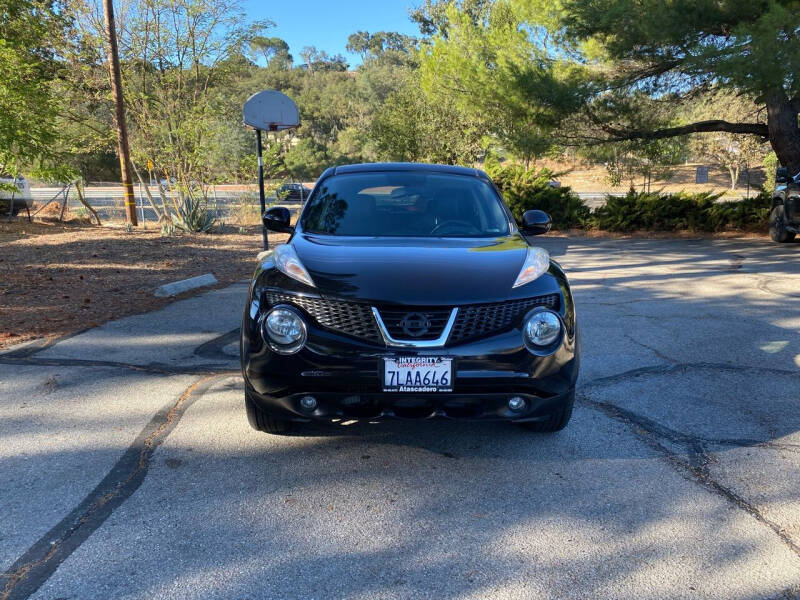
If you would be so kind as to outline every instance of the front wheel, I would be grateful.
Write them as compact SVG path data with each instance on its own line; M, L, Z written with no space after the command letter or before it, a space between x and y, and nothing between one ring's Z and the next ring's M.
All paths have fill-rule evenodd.
M533 432L556 432L564 429L567 425L572 415L574 405L575 393L574 389L569 393L568 397L557 410L549 414L545 420L519 423L522 428Z
M245 404L248 421L252 428L262 432L279 435L289 433L292 429L293 423L290 421L276 418L261 409L252 398L249 391L245 389Z
M785 243L793 241L795 237L795 233L787 230L784 211L784 206L777 206L773 208L770 216L769 227L769 233L772 240L779 243Z

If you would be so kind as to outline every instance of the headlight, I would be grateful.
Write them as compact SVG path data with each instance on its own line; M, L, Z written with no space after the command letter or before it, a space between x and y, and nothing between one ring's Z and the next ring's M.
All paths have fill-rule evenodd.
M558 340L561 334L562 328L561 321L557 314L548 310L538 310L529 315L525 321L523 329L523 334L527 346L539 349L550 346Z
M519 274L513 286L515 288L528 283L538 278L544 273L548 271L550 265L548 252L542 248L534 247L527 248L527 255Z
M276 268L288 276L310 286L315 286L315 285L309 274L301 262L294 249L291 245L286 244L282 244L275 247L273 254L273 258Z
M306 326L302 318L295 312L287 308L278 307L273 309L262 319L261 326L262 337L272 350L280 354L294 354L302 348L306 340Z

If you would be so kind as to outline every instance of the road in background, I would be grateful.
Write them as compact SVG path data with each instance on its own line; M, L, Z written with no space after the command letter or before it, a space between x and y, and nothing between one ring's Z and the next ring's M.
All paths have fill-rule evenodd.
M209 210L218 218L223 219L241 209L243 205L257 210L258 202L258 193L255 186L228 185L210 186L207 193ZM122 188L118 186L89 186L85 188L88 201L97 209L102 219L119 220L124 219L124 208ZM135 190L137 209L141 220L156 221L156 216L148 200L144 187L137 183ZM589 208L594 209L605 204L607 194L603 192L582 192L577 194ZM49 200L56 196L63 188L42 187L31 189L33 199L41 203ZM69 206L72 212L84 210L73 191L70 195ZM159 208L161 203L157 186L149 186L150 191ZM300 202L283 200L279 204L300 206ZM275 195L271 194L268 198L268 203L279 203ZM304 185L314 186L312 182Z

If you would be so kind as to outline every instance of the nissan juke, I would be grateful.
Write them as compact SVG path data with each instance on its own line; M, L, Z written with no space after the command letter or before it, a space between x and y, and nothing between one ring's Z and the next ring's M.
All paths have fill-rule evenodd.
M566 274L547 252L529 240L550 230L551 218L540 210L525 211L518 224L491 179L481 170L449 166L393 163L339 166L323 172L293 225L287 207L273 207L263 214L266 229L290 234L287 241L261 254L249 291L241 331L241 361L245 384L245 405L249 422L256 430L279 434L307 422L439 417L516 423L531 431L548 432L564 429L572 414L580 357L580 343L574 303Z

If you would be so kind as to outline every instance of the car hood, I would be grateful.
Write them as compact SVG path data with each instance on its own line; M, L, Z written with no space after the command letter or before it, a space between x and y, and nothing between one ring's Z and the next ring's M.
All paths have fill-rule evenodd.
M479 303L500 301L515 297L531 296L540 293L552 293L554 281L544 285L538 280L516 289L511 289L522 267L529 245L519 234L494 238L370 238L325 236L299 233L290 241L323 296L359 299L365 301L423 306Z

